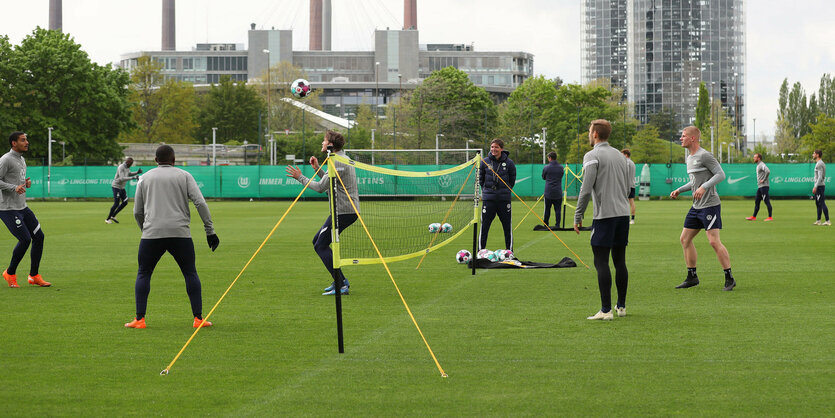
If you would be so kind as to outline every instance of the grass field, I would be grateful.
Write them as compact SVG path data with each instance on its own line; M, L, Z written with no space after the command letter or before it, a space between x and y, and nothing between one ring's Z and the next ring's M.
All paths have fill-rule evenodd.
M195 416L376 416L409 415L440 416L571 415L832 416L835 379L835 228L814 226L814 204L810 201L774 201L776 222L745 222L754 202L742 200L723 202L723 240L729 250L738 286L733 292L722 292L723 273L703 234L698 237L700 287L675 291L685 272L678 238L688 201L638 202L637 224L632 227L627 255L630 276L627 317L608 322L585 320L600 308L594 269L484 270L473 276L453 259L457 249L470 247L471 234L430 255L417 272L415 259L390 265L392 272L448 377L442 379L381 265L347 268L352 294L343 299L346 354L337 354L333 299L319 295L330 281L310 242L325 216L325 202L300 202L210 318L216 326L201 331L166 377L159 375L194 331L183 279L170 256L165 256L154 274L145 331L122 327L134 314L134 285L139 231L126 208L118 225L103 224L110 202L30 202L47 236L41 272L52 288L0 288L0 416ZM204 310L207 314L288 206L289 202L223 202L209 202L221 244L216 254L209 251L194 213L198 270L203 284ZM535 222L531 216L515 233L516 255L523 260L554 262L570 254L551 234L530 231ZM588 235L561 232L559 236L592 266ZM4 264L15 241L4 229L0 234ZM488 247L504 246L499 222L494 223ZM24 284L29 262L28 254L18 271ZM514 223L522 219L524 206L514 206Z

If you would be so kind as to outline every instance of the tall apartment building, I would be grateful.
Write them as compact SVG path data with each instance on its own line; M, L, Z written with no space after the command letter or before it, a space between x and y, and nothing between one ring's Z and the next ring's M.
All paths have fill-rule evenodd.
M693 124L700 82L704 82L714 100L719 101L741 132L745 131L746 52L744 8L744 0L583 0L584 41L583 45L583 82L601 78L610 78L616 86L625 87L627 99L634 107L634 117L645 123L651 115L667 108L675 113L681 126ZM626 43L626 79L623 83L621 58L624 39Z

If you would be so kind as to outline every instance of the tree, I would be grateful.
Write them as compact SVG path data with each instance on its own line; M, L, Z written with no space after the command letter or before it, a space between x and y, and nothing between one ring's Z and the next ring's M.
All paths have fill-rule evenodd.
M649 115L647 123L657 128L659 134L659 138L669 140L678 139L681 128L679 125L677 117L672 108L665 107L657 113Z
M174 80L169 80L159 88L158 92L160 105L159 113L154 124L154 132L159 142L186 144L195 142L194 132L197 127L196 117L197 113L196 94L191 84Z
M101 161L121 159L123 151L116 141L120 133L132 127L128 99L128 74L109 65L101 66L91 62L88 56L68 34L37 28L10 54L5 46L0 45L0 54L8 54L8 67L12 71L5 71L4 90L7 86L11 105L20 110L16 117L17 129L27 131L30 139L30 156L36 158L46 158L48 126L54 128L53 139L66 141L67 152L75 156L76 161L92 160Z
M820 112L829 117L835 117L835 78L830 77L828 73L822 75L818 92L818 107Z
M227 76L222 76L218 85L213 85L204 98L199 115L199 127L197 135L201 140L212 137L212 127L217 128L217 141L225 143L231 140L246 141L257 144L261 140L258 130L258 123L259 113L264 107L264 103L255 88L248 86L244 83L235 83Z
M18 119L19 108L14 105L15 101L11 94L11 90L7 88L0 88L0 131L4 132L12 132L20 128L15 125L14 121ZM0 86L11 86L11 80L15 78L14 73L15 69L10 65L12 58L13 51L7 36L0 36Z
M696 114L695 122L695 126L699 128L702 132L706 132L711 123L710 116L710 102L707 89L704 82L701 82L699 88L699 96L695 114Z
M405 122L411 136L417 144L422 144L432 138L433 143L436 134L443 134L444 142L461 147L464 141L478 138L485 139L485 125L494 127L497 116L497 109L486 90L473 84L466 73L453 67L448 67L432 73L418 88L416 88L399 109L402 117L398 117L398 124Z
M137 59L137 64L130 73L130 99L133 120L138 128L125 134L122 139L125 142L145 142L149 143L158 141L157 136L154 130L161 106L161 98L157 93L163 81L160 71L163 66L158 62L152 61L150 56L142 56Z
M664 163L670 161L670 153L669 149L671 142L660 138L660 134L658 128L653 125L645 125L643 129L639 130L633 139L633 143L631 149L631 157L636 164L641 163Z
M818 149L822 150L824 160L827 162L835 161L835 119L824 114L820 114L817 119L817 123L811 126L811 132L802 138L804 153L804 159L810 158L812 152Z

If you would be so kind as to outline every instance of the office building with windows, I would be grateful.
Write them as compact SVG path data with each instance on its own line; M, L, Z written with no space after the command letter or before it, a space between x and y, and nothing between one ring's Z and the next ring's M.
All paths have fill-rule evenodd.
M360 104L383 105L399 99L401 92L413 89L434 71L451 66L466 72L473 83L486 89L497 102L504 101L517 86L533 75L533 55L525 52L476 52L471 45L457 44L419 44L419 33L416 29L375 31L375 51L342 51L320 50L296 51L292 49L292 30L258 30L253 24L248 33L248 49L239 44L199 44L190 51L143 51L125 54L121 57L120 66L128 71L134 68L140 56L149 56L162 65L162 73L165 78L189 82L197 85L218 83L220 78L227 75L236 81L254 81L263 77L268 67L284 61L301 68L307 75L308 80L321 90L320 99L325 111L334 115L351 118Z
M651 115L667 109L675 113L681 126L692 124L695 118L699 84L704 82L714 100L721 104L741 133L745 132L746 53L744 7L744 0L583 0L584 39L583 44L583 82L601 78L610 78L616 86L625 86L627 99L634 107L634 117L645 123ZM622 81L622 55L624 38L626 42L626 81Z

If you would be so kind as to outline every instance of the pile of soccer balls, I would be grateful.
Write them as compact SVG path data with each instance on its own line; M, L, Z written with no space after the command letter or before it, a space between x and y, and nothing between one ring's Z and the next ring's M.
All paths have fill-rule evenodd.
M448 233L452 232L452 225L448 223L441 224L439 223L431 223L428 227L428 231L431 233L438 233L436 232Z
M515 259L515 256L511 250L501 249L495 251L491 251L487 249L482 249L477 254L477 259L486 259L492 262L500 262ZM461 264L469 262L472 258L470 251L463 249L456 254L456 261Z

